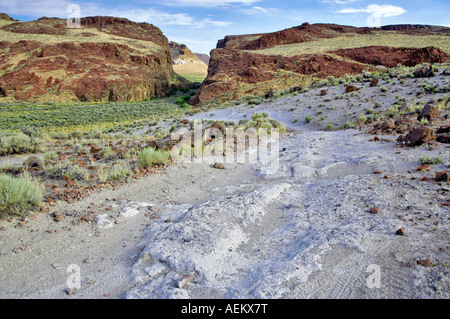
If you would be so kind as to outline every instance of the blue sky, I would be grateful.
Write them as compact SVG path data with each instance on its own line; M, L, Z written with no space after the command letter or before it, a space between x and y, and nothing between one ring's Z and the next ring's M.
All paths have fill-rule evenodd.
M5 12L14 18L24 21L35 19L43 16L66 18L71 14L66 11L69 4L78 4L81 17L99 15L124 17L137 22L149 22L159 27L170 40L185 44L194 52L207 53L214 48L218 40L227 35L259 33L276 31L299 25L305 22L314 23L333 23L356 26L375 26L391 24L425 24L450 26L450 0L412 0L408 1L388 0L283 0L278 1L262 0L132 0L125 1L108 0L0 0L0 12Z

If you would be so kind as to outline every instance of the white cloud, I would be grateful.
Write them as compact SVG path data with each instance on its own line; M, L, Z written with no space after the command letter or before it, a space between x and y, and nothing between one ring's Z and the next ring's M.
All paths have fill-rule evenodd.
M171 13L152 8L141 9L137 8L130 8L122 6L112 9L100 6L99 4L92 2L80 2L81 17L92 16L107 16L122 17L137 22L146 22L154 24L158 26L174 25L189 26L200 28L207 26L224 27L230 25L232 22L222 21L216 21L209 18L199 19L188 14L184 13ZM14 1L6 0L0 0L0 12L5 12L11 15L22 15L39 18L44 16L49 17L69 18L70 13L67 12L67 7L71 2L64 0L18 0Z
M320 2L327 3L341 5L343 5L359 1L361 0L323 0Z
M272 8L265 8L258 6L254 6L250 8L241 8L237 9L238 12L249 15L268 15L273 14L273 13L278 11L278 9Z
M390 5L380 5L372 4L367 6L367 8L363 9L350 8L344 9L337 11L337 13L368 13L378 17L389 17L398 16L403 14L407 11L401 7Z

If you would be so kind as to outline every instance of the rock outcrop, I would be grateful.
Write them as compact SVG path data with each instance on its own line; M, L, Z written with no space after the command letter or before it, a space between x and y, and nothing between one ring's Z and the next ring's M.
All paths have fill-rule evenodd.
M167 96L170 92L174 77L168 41L159 28L147 23L136 23L123 18L105 17L96 17L81 18L81 29L67 29L66 20L54 18L42 18L35 21L24 22L12 21L0 28L0 94L11 99L24 100L34 98L49 100L112 101L138 101L155 97Z
M413 35L450 36L450 28L443 27L415 26L390 26L379 28L360 28L330 24L312 24L305 23L300 26L272 33L230 36L218 41L216 49L212 50L207 77L200 89L190 102L194 105L201 105L215 99L221 101L232 100L244 95L262 95L272 90L280 90L310 83L330 76L339 77L349 74L356 74L365 69L377 70L381 68L395 67L399 64L413 66L423 63L441 63L450 59L450 54L440 48L431 46L423 47L390 47L383 45L363 45L373 43L374 36L400 35L404 37L414 46ZM327 40L339 44L337 50L329 48ZM316 41L312 49L304 44L311 41ZM322 46L316 44L323 40ZM349 40L356 36L358 40ZM332 40L336 38L343 41ZM355 41L360 47L355 46Z
M171 50L171 54L173 63L173 68L176 73L188 79L203 79L206 77L208 68L207 64L203 61L195 54L184 44L179 44L175 42L171 41L169 44Z

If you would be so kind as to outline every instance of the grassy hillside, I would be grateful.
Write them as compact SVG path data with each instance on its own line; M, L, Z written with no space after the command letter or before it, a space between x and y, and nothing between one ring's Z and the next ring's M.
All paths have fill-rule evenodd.
M311 41L300 43L283 45L279 45L269 48L261 50L243 50L244 52L268 55L280 55L288 57L305 54L317 54L324 53L341 49L346 49L370 46L379 46L400 47L421 48L430 46L434 46L440 48L450 54L450 42L448 36L440 35L435 35L421 36L398 33L394 31L379 31L372 34L360 35L362 34L347 34L333 38L322 38Z

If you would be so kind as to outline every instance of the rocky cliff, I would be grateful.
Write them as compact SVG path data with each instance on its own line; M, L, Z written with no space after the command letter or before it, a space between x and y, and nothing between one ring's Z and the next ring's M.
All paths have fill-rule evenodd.
M223 101L234 99L244 95L257 95L264 94L270 90L279 90L311 83L316 79L330 76L339 77L349 74L355 74L378 65L394 67L400 64L411 66L423 63L438 63L450 60L450 28L442 27L410 25L388 26L377 28L360 28L330 24L306 24L273 33L230 36L218 41L217 48L212 51L207 77L200 89L190 102L195 105L201 105L215 99Z
M81 19L81 28L67 29L66 20L54 18L42 18L35 21L23 22L5 19L0 22L0 95L9 100L17 99L22 100L33 98L45 100L68 101L76 100L85 101L137 101L154 97L162 97L169 94L174 80L170 50L168 41L159 28L147 23L136 23L123 18L105 17L96 16Z
M189 80L194 80L192 81L200 80L201 83L206 76L208 67L206 63L202 60L185 45L181 44L171 41L169 45L171 49L171 53L173 62L173 68L176 73Z

